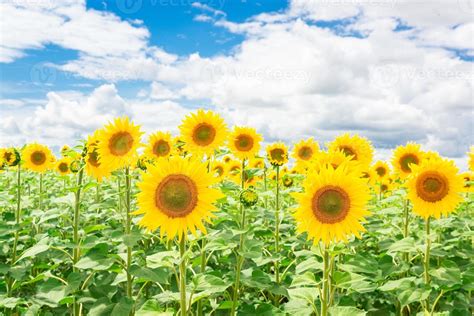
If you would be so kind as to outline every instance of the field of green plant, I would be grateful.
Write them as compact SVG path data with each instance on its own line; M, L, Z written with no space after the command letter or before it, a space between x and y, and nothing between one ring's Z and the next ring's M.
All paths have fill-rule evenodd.
M40 173L24 169L22 165L7 166L0 176L0 308L4 315L208 315L345 315L472 315L474 282L474 201L472 192L459 192L462 198L455 211L438 219L425 220L412 211L413 204L407 200L407 189L399 179L389 191L377 192L377 185L370 185L370 199L366 207L371 214L361 221L365 229L360 239L349 236L347 243L336 240L329 243L308 241L307 233L298 231L294 213L299 205L294 193L304 191L305 174L290 171L280 174L282 167L267 164L259 169L246 164L243 178L255 178L251 190L242 190L241 183L223 175L214 187L221 193L215 202L214 216L205 226L207 235L201 230L172 238L160 234L160 229L148 230L138 223L142 216L131 213L140 208L136 199L142 187L138 186L147 171L130 167L115 170L106 180L100 181L84 172L84 147L80 145L71 150L80 156L75 171L62 176L53 170ZM218 160L229 152L225 150L212 158Z

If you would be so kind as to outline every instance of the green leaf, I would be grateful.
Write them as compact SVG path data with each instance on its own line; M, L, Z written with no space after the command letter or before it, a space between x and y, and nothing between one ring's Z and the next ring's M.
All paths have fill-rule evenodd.
M167 269L162 267L160 268L150 269L145 267L141 267L137 265L132 265L130 271L132 275L145 280L162 284L169 284L168 279L169 273Z
M397 241L390 246L387 251L388 254L393 256L393 254L400 253L405 253L414 252L415 246L415 242L413 238L412 237L408 237Z
M122 297L119 302L115 305L112 311L111 315L118 316L129 316L129 315L133 308L134 302L135 301L127 297Z
M333 306L328 309L329 316L363 316L367 314L365 311L355 308L357 307L347 306Z
M111 267L114 262L114 259L107 256L108 247L107 244L102 243L95 246L88 251L86 255L83 256L75 265L76 268L82 269L105 270Z
M413 289L411 288L406 290L405 290L398 295L398 301L399 299L401 306L405 306L411 303L425 300L429 295L431 291L431 289L427 289L417 288Z
M404 290L410 287L414 284L415 277L406 277L408 278L403 278L398 280L394 280L386 282L386 283L378 288L379 290L383 291Z
M37 244L32 247L24 251L22 255L17 259L15 263L16 263L26 258L33 257L48 250L49 248L49 246L44 244Z
M32 302L38 305L42 306L46 305L52 307L56 307L59 303L66 295L66 287L62 283L55 279L50 278L44 283L38 286L37 294L31 298Z
M141 234L134 232L135 233L128 234L123 236L123 240L124 244L128 247L134 247L137 243L140 239L141 241L142 236Z

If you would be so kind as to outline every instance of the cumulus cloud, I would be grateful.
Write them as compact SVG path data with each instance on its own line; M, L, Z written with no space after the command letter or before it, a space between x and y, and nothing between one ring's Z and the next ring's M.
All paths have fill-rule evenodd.
M186 56L178 56L147 44L149 33L144 25L130 24L106 13L100 13L73 5L51 10L37 9L33 13L42 15L45 29L68 21L60 21L63 13L92 26L102 20L123 28L120 36L133 38L132 45L123 49L117 44L106 44L115 47L114 52L94 50L91 37L84 33L80 39L55 40L60 45L81 51L79 58L57 66L64 70L91 79L105 79L111 81L136 79L148 81L136 100L123 100L113 85L103 85L89 95L74 98L55 93L48 94L46 105L36 110L17 126L22 135L53 135L64 129L64 140L77 131L86 133L116 114L129 113L149 130L175 128L187 110L183 105L207 101L210 106L222 113L230 124L246 124L254 126L270 141L279 139L291 142L303 137L313 136L324 143L342 132L355 132L369 137L385 157L391 148L411 140L421 142L426 149L438 150L441 154L459 159L465 155L473 136L473 63L458 57L456 50L472 56L474 30L469 3L446 1L371 0L367 1L292 0L287 11L261 14L240 23L229 21L218 10L195 4L195 8L212 15L214 25L245 36L243 42L226 55L203 57L196 53ZM52 40L50 35L40 33L8 46L12 60L23 54L25 48L39 48ZM13 108L3 115L4 126L13 124L15 113ZM121 38L109 38L114 42L122 42ZM68 32L78 27L73 23Z

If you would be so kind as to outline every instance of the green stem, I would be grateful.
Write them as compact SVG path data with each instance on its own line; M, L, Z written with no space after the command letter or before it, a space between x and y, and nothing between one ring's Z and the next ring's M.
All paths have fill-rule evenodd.
M19 236L19 231L20 219L21 213L20 215L21 209L21 169L20 164L18 164L17 175L17 204L16 208L15 217L17 228L15 232L15 237L14 241L12 259L12 263L16 261L17 247Z
M279 212L280 208L280 186L279 179L280 171L280 167L276 165L276 184L275 211L275 253L278 258L280 254L280 244L279 246L280 239L279 230L280 220L280 216ZM275 276L275 280L277 285L281 284L280 283L279 264L279 258L274 262ZM278 308L279 302L280 298L279 295L275 295L275 303Z
M407 238L409 234L409 200L407 199L404 204L404 238ZM409 255L406 251L406 253L404 253L404 258L405 262L409 263Z
M83 178L84 168L81 168L78 173L77 180L77 185L75 195L75 202L73 224L73 241L74 245L73 252L73 271L77 272L78 270L75 265L79 261L80 257L80 245L79 234L80 212L80 202L82 186L82 182ZM80 305L77 301L74 295L73 302L73 315L76 316L81 314L80 309L81 311Z
M321 301L321 316L327 316L328 314L329 302L329 257L328 246L324 244L323 265L323 285Z
M125 170L126 194L125 204L126 208L126 212L125 235L129 235L131 231L131 213L130 215L131 209L131 180L129 167L126 167ZM127 245L127 260L126 264L127 284L127 296L132 300L132 277L130 273L131 264L132 260L132 248Z
M12 258L11 262L12 266L15 263L17 255L17 248L19 237L20 228L21 208L21 169L20 164L18 164L17 175L17 202L15 214L16 228L14 237L14 241L12 253ZM8 278L7 283L7 296L9 297L12 295L13 279Z
M237 261L235 281L234 288L231 315L235 315L236 311L237 303L239 295L240 277L242 266L243 266L244 258L242 254L244 243L244 233L241 232L239 245L238 250ZM242 203L240 203L241 223L241 230L245 230L245 218L246 216L245 211L246 211ZM241 189L243 190L245 186L245 178L244 174L245 170L245 159L243 159L241 169Z
M40 210L42 210L42 202L43 186L43 175L41 172L39 175L39 201L38 205Z
M179 242L180 256L180 264L179 268L180 276L180 304L181 314L182 316L186 316L187 312L186 301L186 263L185 259L186 245L186 237L184 233L183 233Z
M424 262L424 280L425 284L429 286L430 284L429 268L430 262L430 248L431 244L430 233L430 218L429 216L426 220L426 227L425 225L426 231L426 246ZM429 298L427 298L426 303L426 307L428 311L429 309Z

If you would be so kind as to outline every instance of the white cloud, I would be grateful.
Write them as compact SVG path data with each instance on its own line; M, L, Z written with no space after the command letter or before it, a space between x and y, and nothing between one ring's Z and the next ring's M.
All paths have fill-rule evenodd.
M241 23L230 22L221 14L215 13L213 20L216 27L223 27L231 32L245 35L245 40L228 54L204 58L197 53L179 57L156 47L147 47L148 32L143 25L131 25L111 15L80 10L81 23L92 25L103 18L113 26L116 22L124 28L121 36L133 37L132 45L123 49L118 44L117 51L103 53L90 46L92 39L87 35L59 43L81 51L79 58L62 65L62 69L87 78L114 81L136 79L150 81L150 86L140 91L138 100L123 100L113 85L101 86L89 95L65 96L57 92L48 94L47 104L31 113L30 117L19 121L18 127L25 140L37 135L52 143L60 143L53 136L71 140L77 131L89 132L113 116L128 113L148 130L170 129L174 131L187 110L177 101L186 99L186 103L207 101L224 115L229 124L246 124L254 126L270 141L280 139L291 142L303 137L313 136L324 143L344 131L357 132L370 138L386 158L388 149L411 140L421 142L426 149L434 149L449 157L463 157L472 141L474 116L473 111L473 63L463 60L446 48L459 49L471 54L473 47L473 29L472 14L460 0L454 5L452 1L362 0L293 0L287 12L263 13ZM38 33L30 39L26 38L13 48L13 53L22 54L25 48L39 48L49 40L49 34ZM314 22L329 21L349 18L336 29L317 26ZM17 117L13 109L1 116L11 126ZM57 15L53 9L52 17L45 16L46 29L55 23ZM395 29L401 25L410 26L401 32ZM209 12L215 12L196 4L196 8ZM76 30L78 24L72 24L69 31ZM355 32L364 37L349 36ZM121 38L110 38L115 44ZM64 12L77 10L72 6Z

